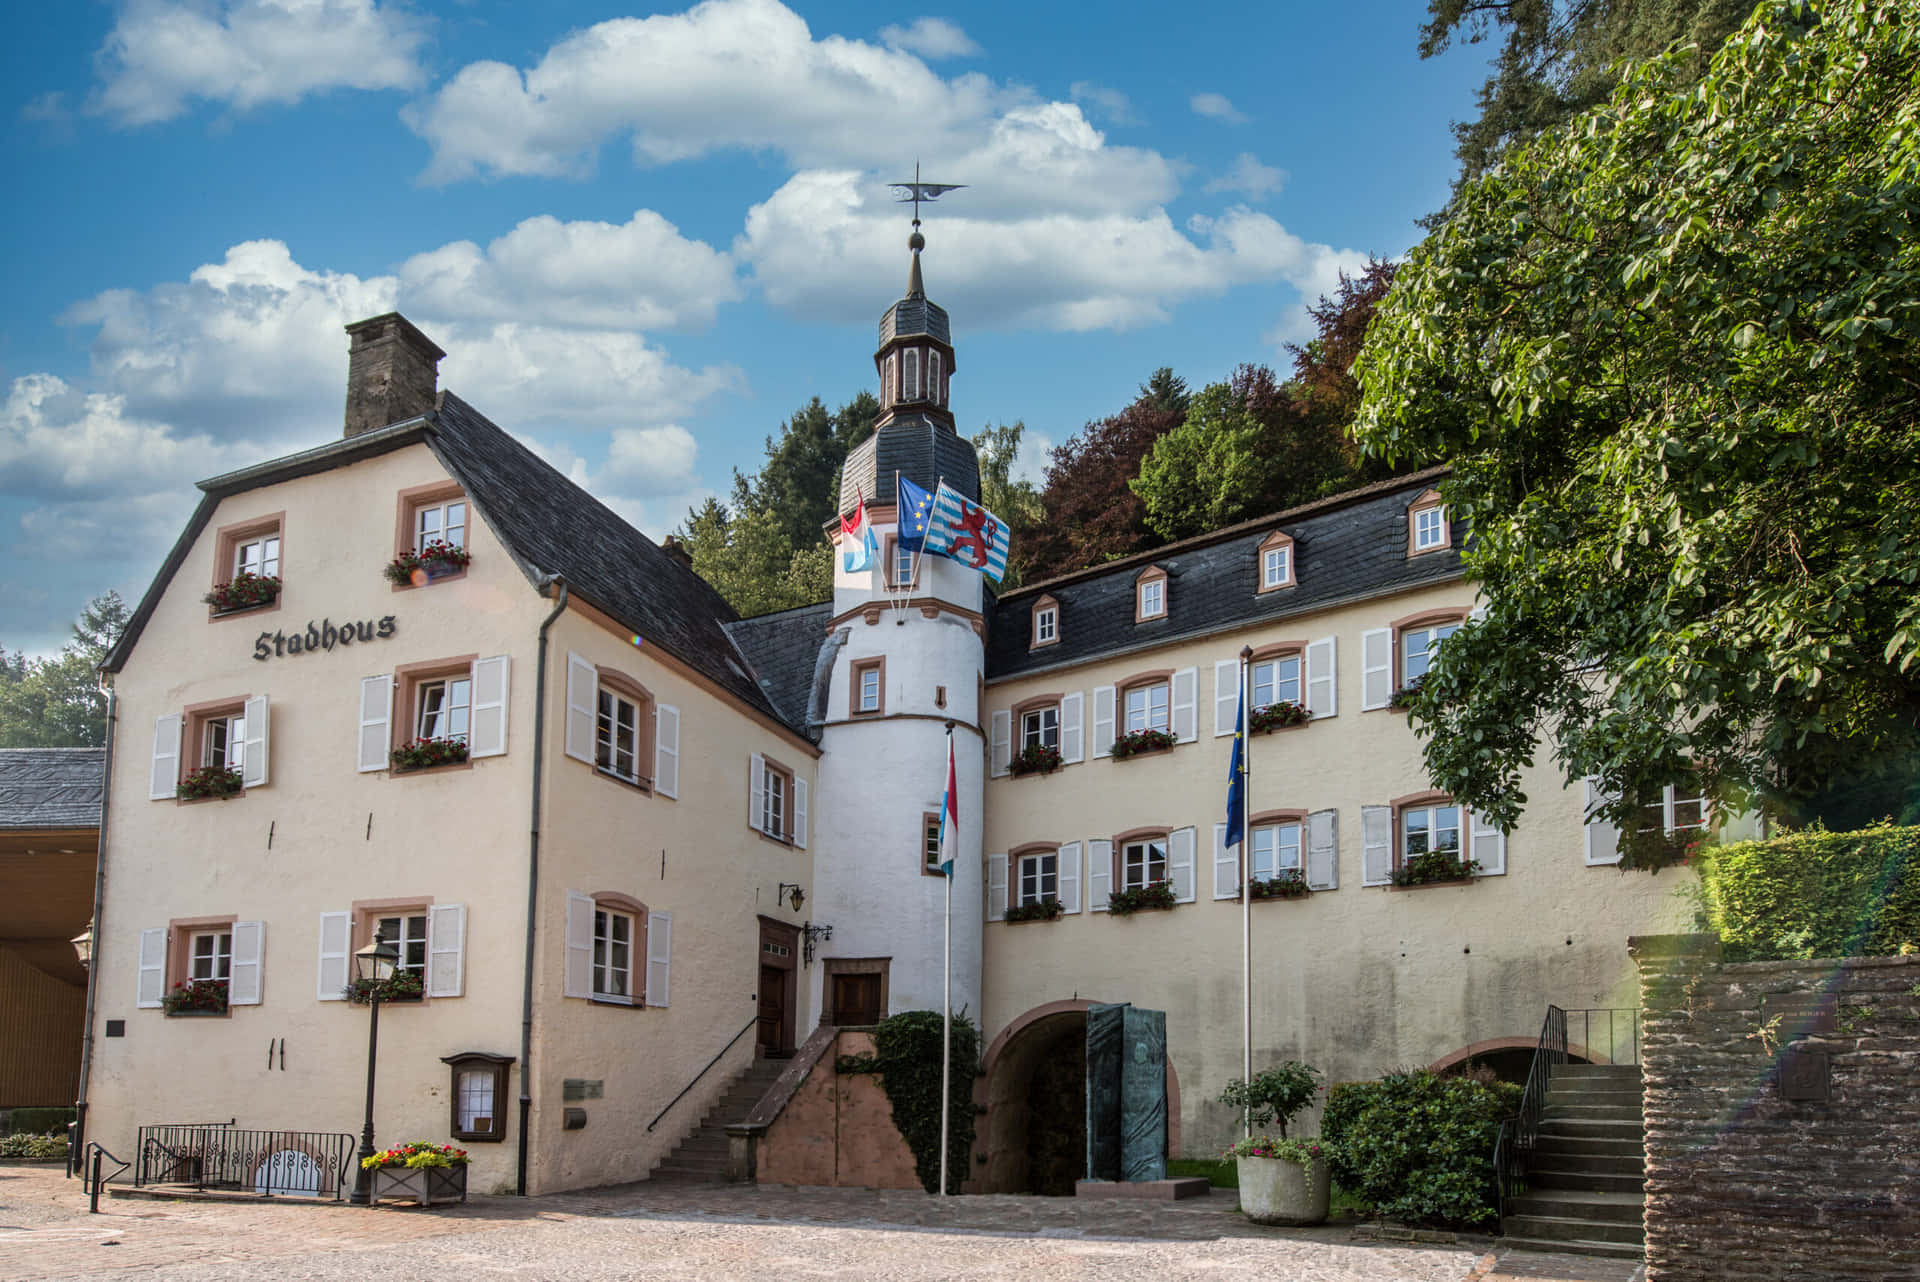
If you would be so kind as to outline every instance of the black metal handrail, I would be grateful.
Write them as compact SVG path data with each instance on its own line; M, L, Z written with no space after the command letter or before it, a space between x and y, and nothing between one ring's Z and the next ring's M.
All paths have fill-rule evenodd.
M80 1175L82 1179L82 1188L89 1198L89 1213L98 1213L98 1203L101 1190L104 1185L128 1170L131 1164L119 1158L99 1144L91 1142L86 1145L80 1157ZM111 1173L103 1176L101 1169L103 1161L112 1161L118 1168Z
M1640 1025L1640 1011L1633 1008L1593 1008L1589 1009L1569 1009L1563 1013L1567 1016L1570 1055L1577 1046L1588 1062L1618 1065L1638 1065L1640 1061L1639 1037ZM1604 1016L1605 1044L1595 1043L1595 1032L1601 1025L1600 1016ZM1577 1040L1572 1037L1576 1019L1580 1023L1581 1035Z
M1567 1011L1549 1004L1530 1067L1518 1114L1502 1122L1494 1155L1495 1172L1504 1211L1506 1199L1517 1196L1524 1190L1529 1161L1536 1144L1553 1067L1567 1063Z
M343 1199L352 1184L350 1176L355 1150L354 1136L344 1133L236 1129L229 1124L172 1124L140 1127L134 1167L134 1185L161 1184L252 1193L263 1196Z
M759 1017L757 1013L746 1025L729 1040L726 1044L648 1124L646 1130L651 1133L660 1121L664 1118L725 1055L738 1040L743 1035L759 1023Z

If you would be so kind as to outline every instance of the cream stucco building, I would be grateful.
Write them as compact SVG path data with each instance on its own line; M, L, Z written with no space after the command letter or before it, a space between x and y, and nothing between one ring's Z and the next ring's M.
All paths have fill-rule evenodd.
M1545 1006L1631 1006L1625 938L1675 918L1670 884L1615 872L1611 836L1583 823L1587 798L1538 765L1519 825L1501 834L1426 786L1417 739L1390 703L1474 604L1434 473L1410 477L999 596L957 563L897 555L892 476L978 493L977 464L948 407L955 357L945 313L924 296L916 254L910 288L880 326L881 427L846 462L840 509L864 496L884 550L879 570L837 571L831 602L741 621L673 548L656 546L435 381L439 348L397 314L352 325L345 435L307 452L214 478L107 666L114 688L110 783L89 1029L88 1136L126 1157L143 1125L216 1119L263 1131L358 1131L365 1078L366 1008L348 998L353 954L378 932L398 945L413 992L382 1004L376 1116L381 1140L451 1136L474 1154L474 1187L533 1192L646 1178L760 1052L788 1056L816 1030L939 1005L943 895L928 841L953 736L963 817L954 893L954 990L988 1045L975 1188L1038 1188L1037 1153L1072 1142L1071 1050L1091 1001L1126 1001L1167 1011L1175 1154L1211 1152L1233 1121L1212 1099L1241 1066L1240 853L1220 843L1240 650L1253 648L1256 703L1304 708L1305 722L1251 736L1254 876L1311 890L1253 905L1255 1061L1300 1057L1340 1079L1529 1046ZM1424 850L1461 851L1480 875L1435 885L1395 887L1395 873ZM205 598L242 572L277 581L261 603ZM1108 903L1162 881L1172 904L1123 915ZM420 739L458 742L457 760L407 769ZM1172 744L1116 760L1114 741L1143 728ZM1685 796L1664 819L1692 822Z

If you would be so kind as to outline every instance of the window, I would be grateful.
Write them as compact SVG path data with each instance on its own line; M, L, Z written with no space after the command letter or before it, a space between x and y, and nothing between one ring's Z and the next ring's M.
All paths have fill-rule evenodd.
M942 354L936 350L928 352L928 399L937 405L943 403L942 388Z
M896 366L897 354L890 353L885 359L883 366L883 405L892 405L896 399L895 393L896 381Z
M1449 804L1409 807L1400 812L1401 845L1400 850L1402 864L1425 854L1445 854L1461 858L1461 836L1462 810L1458 805Z
M1033 618L1033 632L1031 645L1035 647L1055 643L1058 639L1058 607L1052 605L1035 610Z
M768 757L755 753L749 756L748 814L750 827L769 838L805 849L807 844L809 786L805 779L798 778L792 770Z
M635 935L635 917L629 913L596 907L593 920L592 993L594 998L630 1003L634 997L632 979L632 954Z
M1297 821L1253 827L1251 844L1251 876L1257 880L1270 880L1285 873L1302 873L1301 825Z
M1164 617L1167 612L1167 573L1159 567L1148 567L1136 580L1136 622Z
M1058 899L1059 856L1056 851L1023 856L1019 859L1017 905L1022 907L1035 906L1048 899Z
M452 1086L450 1094L452 1108L451 1129L454 1139L472 1142L498 1142L504 1140L508 1069L515 1062L512 1057L476 1051L445 1057L441 1061L451 1066Z
M1060 712L1058 705L1054 705L1025 711L1021 718L1021 752L1034 747L1059 748Z
M1301 658L1297 653L1254 663L1251 676L1251 704L1255 709L1282 702L1301 703Z
M197 768L220 768L232 771L243 770L245 745L245 719L244 715L216 714L203 719Z
M764 772L763 799L760 828L767 835L783 838L789 833L787 802L788 776L777 767L768 763Z
M1164 680L1129 688L1125 693L1124 732L1129 734L1144 730L1157 730L1165 732L1169 729L1170 693L1169 683Z
M1416 498L1408 510L1408 552L1409 556L1445 549L1450 545L1450 530L1446 505L1442 502L1438 491L1429 489Z
M472 684L470 676L462 675L421 681L415 688L415 737L421 739L444 739L467 743L470 725Z
M902 399L906 401L915 401L921 399L919 353L918 349L908 349L903 353L904 370Z
M282 574L282 537L284 512L223 527L216 532L212 571L212 591L208 598L211 617L218 618L234 614L276 610L279 600L277 586ZM243 577L273 581L269 583L250 583L238 590L231 585Z
M1169 880L1167 843L1164 838L1125 842L1122 848L1121 870L1121 889L1128 891L1142 889L1155 882Z
M596 723L595 763L598 769L631 783L639 783L639 744L640 708L636 702L613 689L602 686L599 690Z
M647 689L622 671L593 664L576 653L568 653L566 755L593 767L597 773L665 798L677 798L680 714L675 706L657 703Z
M262 921L241 921L230 915L172 919L166 926L141 929L139 936L136 1007L168 1009L170 1015L216 1015L232 1007L260 1003L264 932Z
M884 658L877 657L872 659L856 660L851 663L851 715L876 715L884 713Z
M1459 630L1461 624L1455 622L1430 625L1403 631L1399 634L1401 657L1401 688L1409 686L1426 675L1444 640Z
M937 810L923 813L921 826L922 840L922 872L931 875L945 875L940 872L941 857L940 848L941 819Z
M449 480L400 491L396 523L395 556L420 556L434 543L466 552L472 521L468 498L457 483ZM409 579L395 584L396 591L458 577L465 573L465 567L436 562L419 568Z
M190 937L189 978L193 980L207 980L226 981L231 977L232 939L231 931L216 931L196 932Z
M1293 540L1283 533L1275 532L1267 537L1259 546L1260 571L1258 591L1263 593L1294 585Z
M276 533L240 542L236 545L232 570L233 575L248 574L260 577L278 577L280 561L280 538Z
M1661 800L1647 804L1644 808L1647 813L1639 832L1644 834L1662 831L1668 835L1706 829L1709 819L1709 804L1697 782L1678 785L1665 785Z
M424 911L416 914L403 911L395 915L383 915L374 917L374 925L381 938L398 951L399 959L396 963L396 972L404 972L424 981L428 949L428 917Z
M415 511L412 551L421 552L431 543L438 542L459 548L465 548L467 520L467 504L463 498L419 507Z

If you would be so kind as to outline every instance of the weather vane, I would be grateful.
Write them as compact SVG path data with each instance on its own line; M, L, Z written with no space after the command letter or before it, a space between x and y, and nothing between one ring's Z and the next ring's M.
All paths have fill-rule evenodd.
M896 191L906 193L896 197L897 203L912 203L914 207L913 214L913 226L917 229L921 223L918 206L922 200L930 202L948 192L962 188L965 184L941 184L921 181L919 163L917 162L913 181L888 184Z

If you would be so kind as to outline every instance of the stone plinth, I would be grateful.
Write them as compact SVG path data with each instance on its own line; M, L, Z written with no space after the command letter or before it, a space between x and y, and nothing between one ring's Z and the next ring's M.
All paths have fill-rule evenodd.
M1125 1198L1164 1201L1174 1201L1207 1196L1211 1189L1210 1181L1204 1177L1178 1177L1154 1180L1130 1181L1082 1180L1076 1183L1076 1198Z

